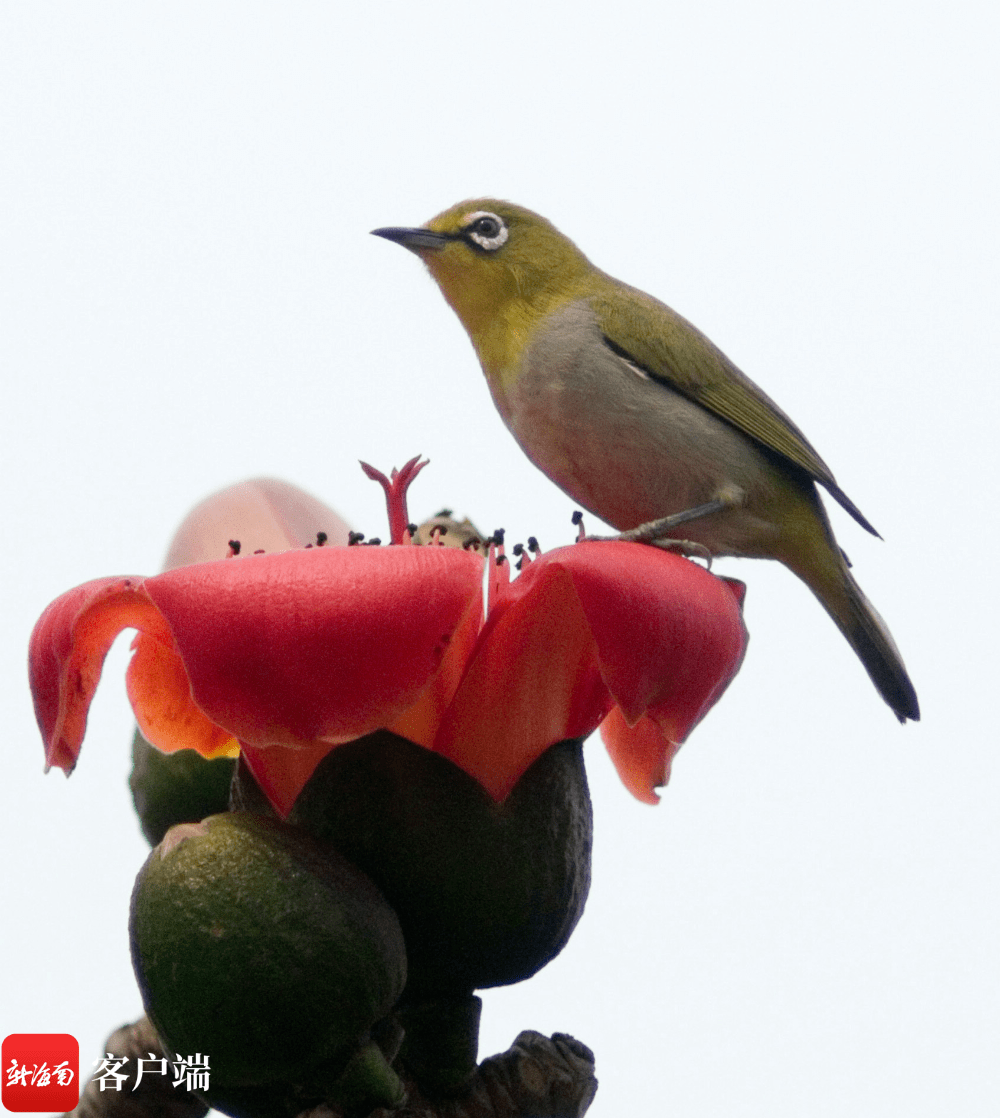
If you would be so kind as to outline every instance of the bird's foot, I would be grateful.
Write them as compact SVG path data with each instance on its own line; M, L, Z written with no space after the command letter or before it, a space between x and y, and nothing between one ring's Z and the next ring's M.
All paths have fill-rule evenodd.
M647 542L652 546L669 551L674 551L688 558L697 557L705 561L707 570L711 570L712 564L712 553L706 546L698 542L679 538L663 538Z
M591 535L581 535L576 543L618 541L647 543L651 546L656 547L669 551L674 551L688 558L698 557L706 562L706 566L709 571L712 565L712 552L704 545L691 540L669 537L657 539L633 541L629 532L613 536Z
M648 544L667 550L675 550L689 557L696 556L705 559L711 569L712 553L706 546L695 541L668 536L670 532L683 524L725 510L743 502L743 492L733 488L722 492L713 500L672 515L648 522L614 536L595 536L585 535L582 528L582 514L576 512L573 519L580 531L578 542L610 540Z

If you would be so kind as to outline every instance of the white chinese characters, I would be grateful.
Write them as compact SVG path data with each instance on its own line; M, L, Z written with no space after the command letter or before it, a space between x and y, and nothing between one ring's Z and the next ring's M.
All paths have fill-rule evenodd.
M183 1085L186 1090L193 1092L204 1092L208 1090L210 1081L210 1071L209 1056L198 1053L184 1057L178 1053L174 1062L168 1062L167 1058L150 1052L148 1058L136 1058L137 1071L131 1091L135 1091L145 1076L156 1075L169 1077L168 1064L172 1065L173 1075L172 1086L176 1088ZM129 1079L129 1073L120 1071L132 1060L128 1056L120 1057L109 1052L98 1062L92 1082L98 1084L101 1092L109 1089L121 1092L123 1084Z

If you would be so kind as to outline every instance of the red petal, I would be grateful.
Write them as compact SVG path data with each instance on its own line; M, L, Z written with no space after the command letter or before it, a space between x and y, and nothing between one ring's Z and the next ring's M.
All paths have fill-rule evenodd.
M250 746L309 746L321 738L333 743L350 740L390 723L417 699L437 672L445 652L472 601L479 601L482 566L477 558L454 549L357 546L244 557L177 569L146 581L146 591L167 620L190 679L194 700L210 719Z
M570 577L559 567L551 567L539 578L521 587L523 576L504 590L505 597L488 620L462 684L444 718L434 747L477 780L497 802L503 800L529 765L550 746L563 739L587 735L600 723L611 702L599 675L593 638Z
M276 746L260 748L242 743L241 747L244 758L252 774L272 805L282 818L286 817L302 789L318 765L333 747L326 743L293 749Z
M649 711L674 741L682 742L736 673L745 651L746 637L736 589L687 559L646 545L617 542L588 542L542 555L517 581L537 579L551 565L568 571L596 642L602 677L630 726Z
M142 577L115 577L91 581L61 596L46 609L33 630L29 647L29 673L37 720L45 743L47 766L55 765L70 773L76 763L85 732L87 715L107 652L120 631L128 627L142 628L169 641L169 630L144 590Z
M482 600L478 592L470 599L466 611L446 647L438 670L413 704L407 707L399 717L387 724L387 729L427 748L432 748L442 716L459 686L480 629L482 617ZM274 807L284 818L318 764L332 748L329 743L292 750L276 747L258 748L243 743L243 751L248 767ZM475 559L479 573L476 580L481 579L482 559Z
M659 803L660 798L655 789L668 783L672 759L678 748L663 732L654 719L644 715L633 727L628 725L619 707L614 707L601 725L602 739L622 781L630 792L639 800L652 805Z
M437 674L415 703L406 709L400 717L385 728L428 749L433 749L441 721L460 685L476 644L482 624L483 607L481 597L471 601L466 614L449 642Z
M191 696L191 686L183 663L172 644L140 631L133 643L133 656L128 668L126 679L129 698L140 729L147 740L166 753L185 748L194 749L207 758L237 755L240 745L230 733L215 725L196 705Z

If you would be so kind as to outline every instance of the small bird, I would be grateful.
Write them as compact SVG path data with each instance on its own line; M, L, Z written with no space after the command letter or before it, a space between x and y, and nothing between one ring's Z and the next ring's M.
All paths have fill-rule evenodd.
M817 491L817 482L868 532L879 534L837 484L832 473L795 424L699 330L664 303L603 273L546 219L522 207L490 198L458 203L419 228L382 227L372 233L410 249L422 259L469 334L500 415L530 460L577 502L633 540L681 539L712 554L777 559L802 579L815 594L857 654L876 687L901 722L920 718L916 693L890 633L850 573Z

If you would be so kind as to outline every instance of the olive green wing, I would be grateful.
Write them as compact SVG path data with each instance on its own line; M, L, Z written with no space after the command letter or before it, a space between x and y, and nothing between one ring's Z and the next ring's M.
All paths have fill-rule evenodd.
M647 294L603 275L601 288L588 298L609 348L644 371L651 378L667 385L730 423L768 449L799 467L829 492L860 525L875 535L879 534L837 484L829 468L792 420L706 337L678 313Z

